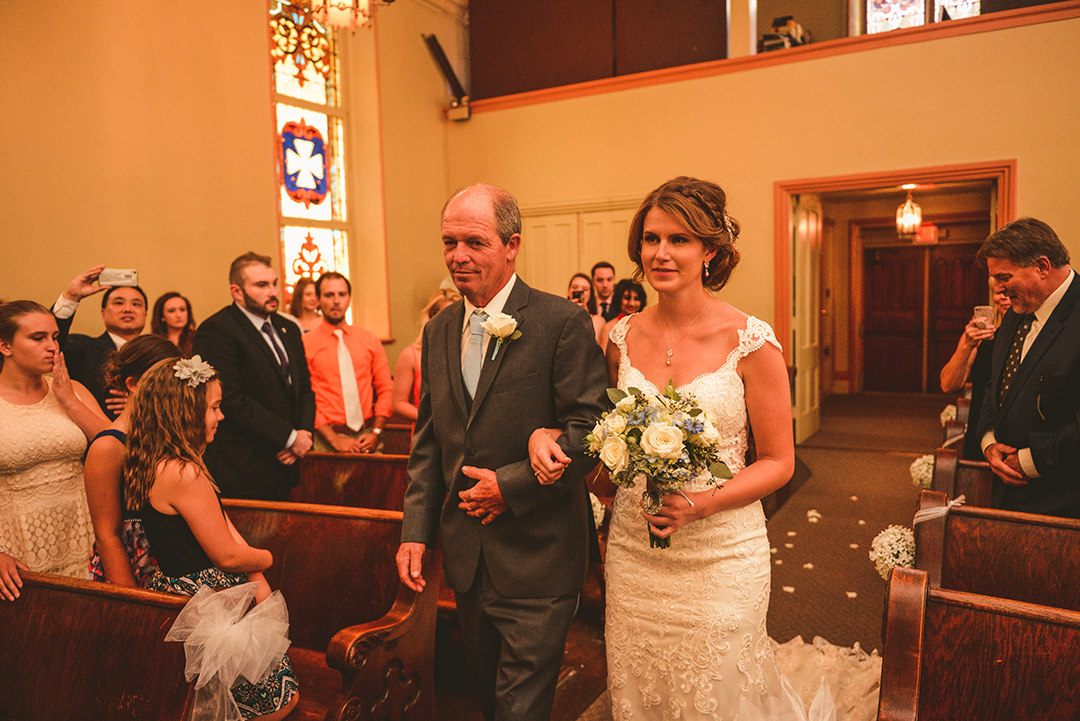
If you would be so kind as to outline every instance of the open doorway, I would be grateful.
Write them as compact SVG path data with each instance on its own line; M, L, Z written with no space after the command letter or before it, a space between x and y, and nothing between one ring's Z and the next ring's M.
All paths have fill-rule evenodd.
M974 305L987 303L988 291L985 279L971 264L984 237L1015 217L1015 160L1001 162L776 183L776 325L789 364L796 366L794 406L797 443L817 431L821 400L831 394L870 391L935 392L939 370L951 354ZM905 199L904 184L915 184L912 194L923 209L923 223L936 227L937 235L925 234L929 242L916 244L896 237L895 210Z

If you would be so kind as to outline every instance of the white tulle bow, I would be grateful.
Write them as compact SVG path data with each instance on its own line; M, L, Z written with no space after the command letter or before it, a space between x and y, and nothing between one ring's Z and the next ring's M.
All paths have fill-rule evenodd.
M949 501L946 505L919 510L914 516L913 525L946 515L954 506L962 505L967 498L963 495L959 495L956 499Z
M289 627L287 607L280 591L276 591L266 600L247 611L260 584L248 583L217 591L204 586L190 599L175 621L164 640L184 643L186 662L185 674L188 681L195 680L196 696L191 721L226 719L230 721L242 718L229 690L242 678L253 683L263 680L280 662L290 644L287 636Z

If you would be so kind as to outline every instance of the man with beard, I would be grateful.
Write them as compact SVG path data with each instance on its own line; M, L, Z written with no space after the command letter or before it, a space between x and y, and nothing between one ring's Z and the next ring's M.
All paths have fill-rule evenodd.
M277 276L268 257L249 252L234 260L230 269L230 292L235 302L214 314L199 326L194 339L194 351L215 368L222 385L221 409L225 416L212 443L208 446L203 460L225 497L283 501L298 479L296 463L312 446L315 404L299 326L275 313L279 305Z
M321 325L302 336L316 400L315 450L322 452L370 453L376 451L380 434L393 409L392 398L393 383L386 354L378 337L364 328L351 326L346 320L346 314L351 302L351 284L344 275L331 271L322 274L315 284L323 320Z

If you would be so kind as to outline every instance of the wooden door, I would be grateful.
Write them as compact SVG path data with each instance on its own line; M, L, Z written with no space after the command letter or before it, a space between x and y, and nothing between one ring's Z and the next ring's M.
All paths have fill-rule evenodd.
M925 248L910 246L866 248L864 252L863 299L864 316L863 331L863 366L864 390L871 391L921 392L922 388L924 270Z
M794 357L796 367L794 409L796 443L802 442L818 431L820 424L820 318L820 280L822 213L820 200L817 196L801 195L793 214L794 225L793 242L793 289L792 296L795 300L795 314L792 320Z
M930 248L928 300L929 304L928 353L928 392L940 391L940 376L941 370L956 350L957 344L964 327L973 316L973 306L988 304L988 275L985 267L975 267L974 260L980 246L979 242L959 244L943 244Z

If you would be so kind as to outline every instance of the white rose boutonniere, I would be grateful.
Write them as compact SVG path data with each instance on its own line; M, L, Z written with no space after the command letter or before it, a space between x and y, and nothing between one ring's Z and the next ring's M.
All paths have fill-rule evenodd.
M659 421L650 424L643 433L640 441L641 447L647 454L658 458L677 459L681 456L683 447L683 431L667 422Z
M490 360L494 360L502 344L517 339L521 337L521 333L517 328L517 320L508 314L504 313L497 313L482 323L482 328L491 336L498 339Z

